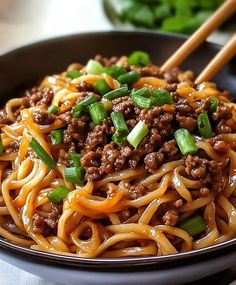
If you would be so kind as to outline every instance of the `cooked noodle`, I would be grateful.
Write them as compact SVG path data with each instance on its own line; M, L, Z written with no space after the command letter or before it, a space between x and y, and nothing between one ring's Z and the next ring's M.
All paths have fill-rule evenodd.
M90 258L101 257L131 257L166 255L207 247L236 237L236 121L236 105L230 101L227 92L218 91L215 85L207 82L197 86L192 85L192 73L174 70L161 74L156 66L149 64L146 69L126 65L127 57L122 57L113 62L104 59L102 64L108 66L113 64L137 71L142 76L133 84L133 88L146 87L150 89L164 88L169 91L174 100L174 104L155 108L159 113L150 123L146 112L137 107L130 111L127 106L122 111L130 131L133 127L132 119L144 120L151 134L156 127L160 139L152 149L144 150L152 136L143 139L136 151L126 142L119 147L110 140L114 129L109 121L109 130L95 134L102 137L98 144L95 137L95 145L89 144L87 126L93 133L94 125L87 121L88 115L81 124L85 134L82 142L68 130L68 121L61 115L71 113L74 106L91 94L98 95L91 85L103 78L111 91L122 87L120 82L105 72L98 74L87 74L85 67L80 64L69 65L68 71L80 70L82 74L79 78L69 78L66 73L46 77L36 91L30 92L23 98L9 99L0 117L1 135L3 152L0 158L0 236L15 244L46 252ZM67 182L64 172L69 163L67 153L71 150L81 152L84 157L91 153L91 157L80 161L86 172L84 184ZM188 128L195 141L198 150L195 155L182 156L173 138L173 129ZM196 124L196 116L204 110L211 116L212 132L211 138L204 138L199 135ZM32 138L36 139L46 152L57 162L56 167L50 170L29 145ZM200 234L192 235L182 227L182 223L198 214L207 224ZM52 203L47 195L60 185L67 187L69 193L62 201L56 204ZM50 137L50 131L59 129L64 131L64 139L68 131L71 139L63 143L53 144ZM60 108L59 115L52 115L53 119L48 121L44 114L51 104ZM147 154L153 154L161 158L153 168L148 163ZM210 115L210 97L218 98L218 108ZM115 99L111 102L111 110L116 111L122 105ZM132 154L124 158L120 151L127 146ZM165 141L174 145L175 152L163 147ZM118 150L115 162L111 160L108 154ZM163 114L170 114L170 121L165 125ZM118 156L124 160L120 168L111 163L119 164ZM103 159L102 155L107 144L110 148ZM107 168L101 171L102 162ZM100 171L98 176L93 176L96 171ZM35 100L40 91L42 96ZM77 119L73 119L71 129ZM193 128L189 122L193 122Z

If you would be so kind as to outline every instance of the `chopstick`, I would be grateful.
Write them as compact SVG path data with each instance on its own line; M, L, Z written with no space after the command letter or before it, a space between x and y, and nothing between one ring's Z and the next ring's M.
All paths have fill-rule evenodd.
M228 42L217 54L210 62L201 72L197 78L196 77L195 83L199 84L201 82L210 80L226 63L228 63L231 58L236 55L236 32L234 35Z
M226 0L224 4L218 8L214 14L182 45L161 67L160 70L163 71L167 70L180 65L182 61L188 57L188 55L192 53L210 34L217 28L231 15L236 11L236 0Z

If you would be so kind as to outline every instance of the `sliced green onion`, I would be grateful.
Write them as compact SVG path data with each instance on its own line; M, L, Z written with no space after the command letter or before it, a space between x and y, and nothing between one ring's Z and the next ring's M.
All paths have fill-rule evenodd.
M152 101L152 105L157 106L162 106L166 104L173 104L173 101L171 95L166 90L162 89L156 89L152 90L152 95L151 99Z
M73 79L80 77L82 74L80 71L72 70L70 72L69 70L66 74L66 77Z
M197 148L196 143L195 143L193 138L187 129L185 129L181 128L183 129L178 129L174 134L175 139L180 150L183 155L186 156L190 154L194 154L197 152Z
M60 110L60 108L58 106L54 105L50 105L47 111L49 112L47 113L53 114L57 114Z
M101 102L97 102L95 103L94 103L88 107L89 111L89 113L94 123L97 125L101 124L105 117L107 117L107 113L102 103Z
M212 97L211 100L210 108L210 112L215 112L219 103L218 99L216 98L218 97Z
M68 167L70 168L65 168L64 171L65 178L68 183L73 183L77 184L78 183L82 183L84 179L84 169L81 167Z
M111 112L113 108L113 104L112 101L106 99L102 99L102 101L101 101L104 107L104 108L107 112Z
M124 87L121 87L117 89L115 89L107 93L102 97L105 99L112 100L117 98L120 97L126 96L128 92L128 90L127 86L122 86Z
M51 140L53 145L58 144L63 142L63 130L54 130L50 132Z
M149 55L145 52L141 51L135 51L128 57L127 62L129 65L144 66L148 64L149 64L150 60L150 59Z
M66 198L68 194L70 191L71 190L63 186L58 186L55 190L48 193L47 196L50 201L54 204L59 203L65 198Z
M208 115L207 114L205 111L198 115L197 120L198 129L201 136L205 138L210 138L212 135L212 130Z
M104 67L104 72L108 74L109 75L114 78L118 78L121 75L125 73L127 73L127 72L123 66L120 66L114 65L110 67Z
M120 75L117 79L121 84L128 84L130 86L134 85L133 84L139 80L140 76L138 72L135 71L131 71L125 74Z
M142 140L148 133L148 129L146 124L142 121L139 121L138 123L132 130L127 137L128 142L135 148L137 148L138 145Z
M32 138L29 145L31 145L30 146L38 156L45 165L50 169L52 169L56 167L56 163L53 159L44 149L35 138Z
M149 98L151 95L151 91L146 87L142 87L144 88L138 89L133 88L130 95L132 96L136 96L137 95Z
M0 157L3 153L3 145L1 137L1 134L0 136Z
M189 235L194 236L198 235L205 231L206 227L206 223L203 218L199 215L197 215L185 221L180 224L180 228L181 228L187 232L188 232Z
M97 81L93 84L94 89L101 95L103 95L109 92L110 90L111 92L111 88L108 85L104 79L101 79Z
M104 71L104 67L98 62L94 60L90 59L92 60L89 60L86 66L86 70L88 74L100 74Z
M117 133L120 134L125 134L127 135L129 131L127 126L123 115L122 112L112 112L111 114L111 118Z
M116 132L117 133L113 134L112 138L113 142L114 142L118 145L120 145L125 142L127 141L127 136L125 135L119 134Z
M79 118L81 116L82 112L83 112L87 111L87 107L92 104L96 102L97 101L97 97L94 95L92 95L88 97L82 101L73 108L72 113L74 118Z
M70 165L76 167L80 167L81 165L80 161L82 157L82 154L81 154L74 152L68 152L68 158Z
M133 106L134 104L136 107L149 109L152 105L151 99L138 95L134 95L131 97L132 99Z

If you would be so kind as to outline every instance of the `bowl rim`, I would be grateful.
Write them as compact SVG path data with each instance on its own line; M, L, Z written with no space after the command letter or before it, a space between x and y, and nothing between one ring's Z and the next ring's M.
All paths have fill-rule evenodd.
M116 267L120 267L134 265L162 264L175 261L184 260L195 257L202 257L203 255L216 253L234 246L236 243L236 238L217 244L208 247L180 253L162 256L144 257L116 258L83 258L75 256L69 256L39 251L14 244L0 237L0 248L5 249L20 254L26 254L31 257L45 259L58 263L63 263L67 262L70 264L74 264L77 266L84 266L101 267L105 265L111 268ZM56 42L59 43L68 40L78 39L90 37L115 36L120 35L120 36L135 35L139 36L144 35L155 37L161 37L183 41L187 39L187 36L169 33L148 31L144 29L136 30L130 30L114 29L114 30L90 32L81 33L50 38L38 41L9 51L0 55L0 60L5 59L14 55L20 53L43 46L52 44ZM204 42L203 45L207 45L218 50L221 46L218 44L210 42Z

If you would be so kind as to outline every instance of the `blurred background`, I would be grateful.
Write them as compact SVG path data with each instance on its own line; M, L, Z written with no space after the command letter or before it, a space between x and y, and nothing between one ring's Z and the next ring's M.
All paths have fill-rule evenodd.
M63 35L92 31L117 29L148 29L155 31L167 32L185 34L191 34L211 15L224 0L0 0L0 55L17 47L40 40ZM208 40L224 44L236 28L235 14L221 29L213 34Z

